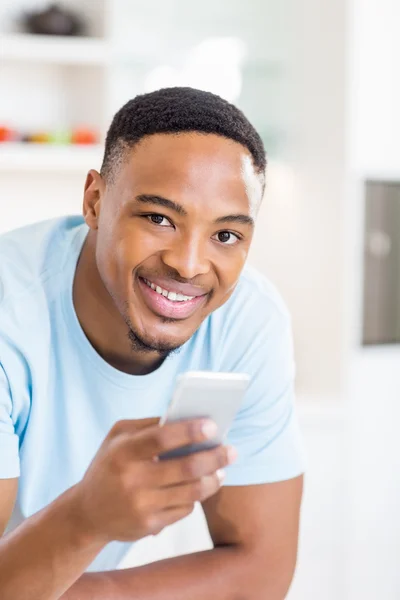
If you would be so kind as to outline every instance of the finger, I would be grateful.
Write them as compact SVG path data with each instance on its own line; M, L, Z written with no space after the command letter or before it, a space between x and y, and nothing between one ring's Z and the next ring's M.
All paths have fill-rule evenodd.
M172 450L192 444L201 442L215 438L217 431L216 425L208 419L195 419L166 424L161 427L154 425L145 429L136 432L135 436L129 436L129 443L136 458L143 459L153 458L168 451Z
M163 488L157 491L158 503L158 508L178 507L197 502L201 502L218 492L222 484L225 474L222 469L215 473L203 477L194 481L187 483Z
M132 420L134 419L126 420L120 420L115 423L110 432L110 437L114 437L125 434L133 434L137 432L147 428L156 426L159 424L160 418L158 417L153 417L149 418L142 419Z
M160 487L175 485L199 479L204 476L212 474L232 463L235 457L235 451L231 446L219 446L216 448L195 453L188 456L155 463L149 474L149 478L156 485Z

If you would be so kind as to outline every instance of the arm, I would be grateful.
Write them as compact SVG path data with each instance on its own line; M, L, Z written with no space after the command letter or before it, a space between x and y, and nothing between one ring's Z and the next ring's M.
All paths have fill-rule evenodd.
M204 420L178 422L159 427L157 418L139 421L121 421L116 423L104 441L82 480L41 511L29 518L12 532L0 540L0 600L58 600L82 574L104 546L114 540L134 541L159 532L165 527L190 514L196 501L204 501L221 487L217 471L231 462L227 448L222 446L187 457L155 462L154 457L174 449L207 440L215 436L215 428L204 427ZM10 507L10 498L5 504Z
M94 598L98 600L177 600L203 600L208 597L224 600L284 600L292 579L296 561L300 508L302 493L302 476L291 480L276 483L253 486L226 487L203 504L211 535L215 546L213 550L170 559L133 569L103 573L85 575L64 595L64 600L82 600Z
M92 538L86 534L76 516L75 488L71 488L47 507L27 520L12 532L0 539L0 595L3 600L24 600L40 598L55 600L77 579L99 552L104 544L94 536ZM5 525L10 515L10 507L14 494L13 486L3 479L0 486L0 494L2 509L1 520ZM3 497L2 492L10 492Z
M15 502L16 497L18 488L18 478L14 478L10 479L6 479L0 480L0 538L4 532L12 513Z
M286 597L295 569L297 554L299 521L303 484L303 476L286 481L250 486L224 487L221 492L203 503L212 538L215 546L234 545L240 549L243 557L242 566L243 572L237 578L239 589L243 587L243 576L245 582L243 600L250 599L282 600Z
M81 529L74 514L72 497L76 494L71 490L62 496L45 509L28 519L12 532L4 536L3 534L12 514L18 490L19 462L18 438L14 430L12 395L8 380L0 362L0 599L5 600L26 600L58 598L82 573L101 548L101 544L92 542Z

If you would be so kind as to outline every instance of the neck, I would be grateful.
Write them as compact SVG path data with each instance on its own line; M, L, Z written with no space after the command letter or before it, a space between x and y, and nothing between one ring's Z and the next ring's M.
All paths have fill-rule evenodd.
M78 261L73 284L73 301L78 320L86 336L93 347L103 359L116 369L132 375L142 375L152 372L163 362L158 353L135 351L129 339L129 329L102 281L96 265L94 240L89 232Z

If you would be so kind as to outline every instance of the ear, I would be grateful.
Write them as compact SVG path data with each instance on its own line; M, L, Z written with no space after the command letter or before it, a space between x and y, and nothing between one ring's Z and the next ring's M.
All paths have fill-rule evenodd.
M98 221L100 214L101 200L105 191L105 183L101 175L97 171L92 169L88 172L85 183L84 190L83 211L83 215L86 223L91 229L96 230L98 229Z

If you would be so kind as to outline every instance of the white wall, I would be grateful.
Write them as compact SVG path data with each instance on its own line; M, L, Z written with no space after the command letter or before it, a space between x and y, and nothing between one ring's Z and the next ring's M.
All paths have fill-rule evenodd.
M291 53L293 115L291 119L290 148L284 179L277 182L281 192L269 196L261 214L258 234L252 256L257 265L271 276L283 293L293 317L298 366L298 383L300 392L319 397L334 397L340 394L342 384L343 318L343 260L344 197L346 181L345 149L346 49L346 1L324 2L308 0L302 2L293 2L292 24L293 42Z
M400 39L397 28L400 24L400 5L394 0L353 0L349 4L349 36L350 42L348 56L348 131L347 158L350 181L347 197L347 224L346 253L348 257L347 285L348 289L347 307L352 316L352 326L349 339L353 352L359 354L359 348L362 306L361 306L363 246L364 192L363 186L366 179L400 180L400 154L398 150L398 143L400 132L400 116L398 108L400 104L400 84L396 76L400 51Z
M348 377L349 409L357 426L352 429L352 453L350 457L350 523L348 545L348 585L351 598L355 597L355 582L362 582L359 592L364 600L379 598L394 600L400 596L399 558L400 554L400 522L398 508L400 500L400 446L398 432L400 388L400 346L364 349L359 347L362 281L364 180L370 178L400 180L400 155L398 145L400 137L400 84L397 76L400 53L400 4L394 0L351 0L350 11L349 84L348 88L349 114L349 133L348 160L351 177L348 199L350 209L348 213L347 254L349 258L348 283L348 311L353 316L349 332Z
M66 214L80 213L83 195L83 187L85 179L85 170L80 173L44 173L4 172L0 174L0 232L23 226L30 223Z
M349 49L352 75L350 83L351 101L351 145L349 157L353 168L360 171L387 172L393 172L400 176L400 155L398 149L398 136L400 129L400 82L397 76L400 48L399 26L400 22L400 4L395 0L352 0L351 29L352 43Z

